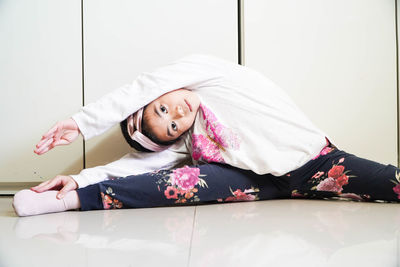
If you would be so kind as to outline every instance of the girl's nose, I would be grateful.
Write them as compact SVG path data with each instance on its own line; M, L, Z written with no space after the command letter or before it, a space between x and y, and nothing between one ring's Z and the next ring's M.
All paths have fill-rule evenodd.
M182 106L178 105L176 108L176 112L178 117L183 117L185 114L183 109Z

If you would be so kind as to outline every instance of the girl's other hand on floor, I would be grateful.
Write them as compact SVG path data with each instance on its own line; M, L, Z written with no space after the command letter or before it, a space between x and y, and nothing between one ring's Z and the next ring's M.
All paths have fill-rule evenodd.
M79 136L80 132L79 128L75 121L71 118L58 122L46 133L42 137L42 139L38 143L34 152L38 155L43 154L50 150L56 146L61 145L67 145L71 143Z
M39 193L49 190L59 190L59 193L57 194L57 198L60 199L64 197L66 193L70 191L78 189L78 185L74 179L70 176L60 175L58 175L54 178L43 182L37 186L33 187L31 187L31 190L36 192Z

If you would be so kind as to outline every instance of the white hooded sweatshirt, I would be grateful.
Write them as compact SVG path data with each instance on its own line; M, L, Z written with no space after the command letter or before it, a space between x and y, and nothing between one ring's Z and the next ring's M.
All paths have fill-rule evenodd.
M135 151L110 164L82 170L79 175L71 175L77 182L80 188L111 178L128 176L152 171L163 168L174 168L191 158L193 163L204 162L222 162L243 169L251 170L258 174L270 173L276 176L281 176L302 166L317 155L326 144L326 134L316 127L292 101L286 93L262 74L245 66L207 55L191 55L148 73L142 73L132 83L115 90L83 108L71 117L76 121L85 140L101 134L133 113L165 93L182 88L191 90L199 96L201 104L193 126L181 140L168 149L160 152L144 153Z

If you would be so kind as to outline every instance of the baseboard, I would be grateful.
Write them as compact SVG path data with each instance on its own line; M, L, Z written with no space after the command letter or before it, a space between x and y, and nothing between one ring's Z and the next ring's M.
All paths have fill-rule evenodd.
M41 182L0 182L0 195L13 195L17 192L23 189L26 189L39 184Z

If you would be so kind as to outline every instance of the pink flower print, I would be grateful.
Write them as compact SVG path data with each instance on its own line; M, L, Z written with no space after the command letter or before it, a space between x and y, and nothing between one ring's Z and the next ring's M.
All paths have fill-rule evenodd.
M325 155L329 153L334 149L330 147L326 147L321 151L321 155Z
M103 208L105 209L109 209L113 208L114 209L118 208L122 208L123 204L119 200L115 199L113 199L110 195L102 193L101 191L101 195L103 204Z
M112 198L108 195L107 195L102 192L101 191L101 195L103 204L103 208L106 209L110 209L111 207L110 203L111 205L112 203Z
M361 201L364 199L359 195L352 193L342 193L344 194L340 194L340 197L351 199Z
M223 135L224 128L221 124L216 121L211 123L208 121L207 120L208 127L207 125L208 134L215 142L219 144L223 147L227 147L224 136Z
M177 193L177 189L176 188L172 186L168 186L164 192L164 196L165 195L167 199L178 199Z
M348 176L344 174L343 175L336 179L336 183L340 186L343 186L348 184Z
M233 192L233 194L234 196L227 197L225 200L226 201L251 201L255 200L256 197L254 195L250 194L246 194L246 189L244 193L239 189Z
M194 160L198 160L201 158L202 154L202 149L206 147L207 146L206 139L203 135L193 134L192 135L192 156Z
M200 103L200 107L202 111L203 115L203 119L207 121L207 125L206 126L208 127L210 123L216 122L217 120L217 119L214 113L210 111L207 107L201 104Z
M343 163L345 159L344 157L342 158L338 161L338 165L340 163Z
M343 172L345 168L344 166L338 165L334 165L328 172L328 177L331 177L335 179L340 178L338 177L342 176Z
M171 184L174 185L178 186L179 188L183 190L187 190L191 189L197 184L199 180L200 170L199 168L191 168L187 166L182 167L184 168L179 168L172 171L174 172L170 174Z
M342 187L338 185L335 179L331 177L328 177L318 184L317 189L319 191L327 191L336 192L340 192L342 191Z
M244 192L245 194L254 193L255 193L255 190L253 189L245 189Z
M209 110L208 108L203 105L200 105L200 108L203 114L203 119L204 119L206 123L206 127L208 135L213 138L216 142L221 144L222 146L223 141L220 137L223 127L220 123L218 123L217 119L214 113Z
M398 193L398 199L400 199L400 184L397 184L394 188L393 186L393 190L397 195Z
M193 159L198 160L201 158L206 161L209 162L219 162L224 163L224 160L219 150L219 149L218 145L202 135L193 134L192 137L192 155Z
M300 193L296 192L292 192L291 195L291 197L295 198L296 197L304 197L304 195Z
M193 151L192 155L195 160L199 160L201 158L209 162L225 162L221 154L220 155L220 150L224 150L224 148L228 148L236 150L240 148L240 140L238 136L230 129L224 126L218 122L216 116L209 109L202 105L200 105L204 120L207 134L207 137L200 134L192 134L192 143Z
M115 199L113 201L113 205L115 209L118 208L122 208L123 205L119 200Z
M203 118L206 123L206 127L208 135L217 143L221 146L225 148L239 149L240 145L240 141L237 135L230 129L219 123L214 113L209 110L208 108L203 105L199 105L203 113Z
M311 177L316 179L321 177L324 173L325 172L319 171L315 174L313 175L315 176Z
M323 156L329 153L334 149L330 147L328 147L327 146L323 148L318 155L313 158L313 160L317 159L318 157Z
M241 141L237 134L235 134L232 130L228 128L224 128L221 133L221 145L226 148L230 148L234 150L239 150Z

